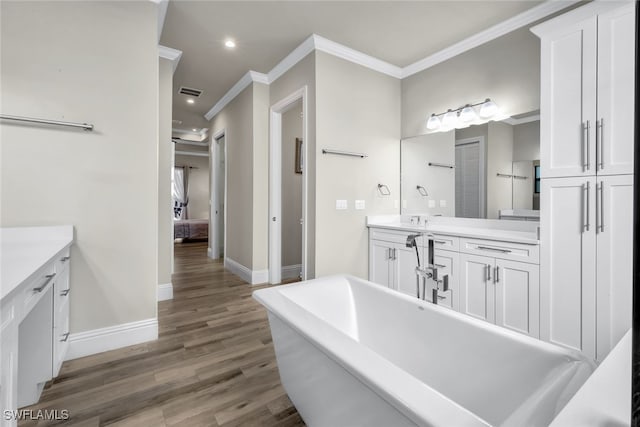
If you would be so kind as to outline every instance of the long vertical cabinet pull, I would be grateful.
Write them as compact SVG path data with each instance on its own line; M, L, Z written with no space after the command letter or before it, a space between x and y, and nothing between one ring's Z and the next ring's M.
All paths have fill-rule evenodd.
M590 207L590 183L588 180L587 183L583 185L584 196L583 219L583 231L589 231L590 227L590 213L589 215Z
M597 228L599 228L599 232L602 233L604 232L604 183L605 182L601 181L599 187L599 206L597 203L596 209L598 209L599 213L599 227L597 224Z
M496 265L494 273L494 283L499 283L499 268L501 268L497 265Z
M488 263L486 266L486 281L491 281L491 267Z
M602 118L596 122L596 141L597 161L597 165L596 170L604 170L604 151L603 147L604 141L604 131L603 133L604 119Z
M584 143L583 150L584 148L583 157L583 168L585 171L590 170L590 122L588 119L583 126L583 139Z

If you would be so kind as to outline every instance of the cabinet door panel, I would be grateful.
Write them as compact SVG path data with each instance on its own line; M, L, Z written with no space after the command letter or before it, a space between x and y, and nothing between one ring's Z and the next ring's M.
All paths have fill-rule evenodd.
M530 264L496 259L496 274L494 278L496 285L496 324L527 335L537 338L539 337L539 266Z
M460 311L465 314L493 323L495 322L495 289L492 281L494 262L494 258L465 254L460 254L460 276L459 280L460 294ZM487 274L489 270L491 277Z
M417 260L415 248L409 248L399 245L394 246L395 268L395 279L396 277L395 289L408 295L416 297L417 296L416 283L416 274L415 269L417 266Z
M540 296L541 300L540 335L542 339L581 351L591 357L595 357L595 280L596 272L595 210L596 178L563 178L561 179L543 179L541 193L541 233Z
M391 248L389 243L373 240L370 242L371 263L369 280L375 283L390 287L393 287L390 264L390 254Z
M543 39L541 45L541 171L542 177L582 176L595 174L596 80L596 37L597 22L595 16L570 26L565 27L562 31ZM585 131L588 122L589 132Z
M635 24L634 3L629 4L598 16L598 85L597 104L599 125L602 124L602 129L598 129L598 174L608 175L633 173L634 109L634 92Z
M599 207L598 212L597 245L597 359L602 361L632 325L632 319L633 225L633 175L623 175L598 178Z

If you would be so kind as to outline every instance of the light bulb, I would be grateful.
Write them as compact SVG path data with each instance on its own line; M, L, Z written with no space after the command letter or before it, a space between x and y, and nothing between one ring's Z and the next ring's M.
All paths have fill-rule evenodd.
M441 123L440 124L440 119L434 114L436 113L432 113L432 114L429 118L427 124L427 128L430 130L435 130L439 128Z
M462 110L460 114L460 119L464 122L470 122L476 119L478 117L477 116L474 109L468 103Z
M497 113L498 109L498 107L494 102L487 98L483 104L481 105L480 112L480 116L483 118L488 118L492 116Z
M457 113L449 109L443 118L442 123L446 128L454 128L457 122Z
M227 48L235 48L236 44L234 40L230 39L227 39L224 43Z
M190 104L194 104L195 102L195 100L191 98L187 98L186 102Z

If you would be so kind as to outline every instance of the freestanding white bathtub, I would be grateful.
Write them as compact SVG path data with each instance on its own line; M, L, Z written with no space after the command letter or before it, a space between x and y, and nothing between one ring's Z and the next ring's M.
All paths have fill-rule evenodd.
M350 276L332 276L300 283L254 291L253 296L268 309L270 325L282 384L305 422L311 426L499 426L547 426L594 370L594 364L578 354L404 295L381 286Z

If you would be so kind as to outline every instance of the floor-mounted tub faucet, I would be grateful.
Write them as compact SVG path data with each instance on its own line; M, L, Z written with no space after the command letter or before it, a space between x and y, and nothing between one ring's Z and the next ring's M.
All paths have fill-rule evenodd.
M412 234L407 237L406 246L415 248L417 259L417 266L415 270L416 274L416 297L425 301L426 295L426 279L432 280L435 286L432 291L432 303L437 304L439 290L445 292L449 290L448 275L443 275L441 279L438 273L438 269L435 265L435 250L433 236L431 235L428 236L428 264L424 267L421 266L419 252L417 246L416 239L424 235L421 233L417 234ZM422 277L422 297L420 291L420 280Z

